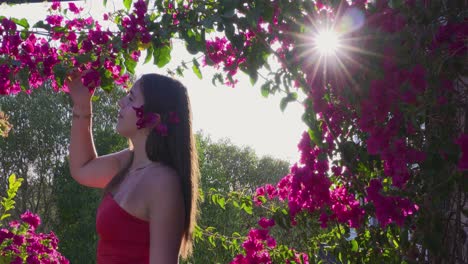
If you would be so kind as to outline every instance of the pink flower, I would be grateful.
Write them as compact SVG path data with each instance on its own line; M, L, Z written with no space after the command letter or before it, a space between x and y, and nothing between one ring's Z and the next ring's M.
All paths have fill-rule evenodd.
M60 15L48 15L46 18L46 22L52 26L60 26L63 20L63 17Z
M254 196L254 201L257 206L259 206L263 204L262 200L259 199L260 196L265 196L265 189L264 187L260 187L256 189L256 194Z
M274 219L268 219L264 217L262 217L258 222L258 223L262 228L266 229L274 226L275 224L275 223Z
M13 259L15 260L12 260L10 264L23 264L23 261L21 257L17 256Z
M266 193L268 194L268 198L271 199L275 198L278 194L277 190L276 189L273 185L269 184L267 184L266 186L265 184Z
M34 230L40 225L41 221L40 217L36 214L29 212L31 211L27 211L21 215L21 220L29 224L32 230Z
M60 8L60 1L54 1L51 7L52 10L56 10Z
M25 237L21 235L15 235L13 238L13 244L17 245L15 246L19 246L23 245L24 241L25 243Z
M168 134L168 128L166 124L160 123L156 125L155 129L156 133L162 136L167 136Z
M69 6L69 10L75 14L79 14L83 9L84 8L79 8L73 3L69 3L68 6Z
M88 87L88 88L90 91L99 86L100 84L101 79L100 74L97 70L91 70L82 76L82 81L84 86Z
M10 227L13 228L18 228L20 226L20 222L15 220L13 222L12 220L9 224Z
M275 248L277 244L275 239L271 237L270 237L268 238L267 238L266 242L267 246L271 248Z
M169 112L168 122L173 124L177 124L181 121L180 120L176 112Z
M371 180L367 189L368 199L374 204L376 217L382 227L385 228L389 223L394 223L400 226L404 225L404 220L410 215L414 214L419 208L418 206L410 202L408 199L400 197L394 196L385 196L381 194L382 186L381 182L377 179Z
M131 57L134 61L138 61L139 57L140 57L141 53L140 51L135 51L133 52L132 52L130 56L131 56Z
M9 229L4 229L4 228L0 230L0 243L1 243L6 239L10 239L15 235L8 230Z

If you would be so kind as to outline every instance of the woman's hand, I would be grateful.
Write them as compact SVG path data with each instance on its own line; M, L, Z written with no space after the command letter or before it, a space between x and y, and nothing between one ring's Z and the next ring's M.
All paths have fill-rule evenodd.
M85 73L80 73L80 72L76 70L71 73L69 77L67 78L66 83L68 87L70 96L72 100L74 106L84 106L89 105L89 104L94 93L94 89L90 89L87 87L83 85L82 78Z

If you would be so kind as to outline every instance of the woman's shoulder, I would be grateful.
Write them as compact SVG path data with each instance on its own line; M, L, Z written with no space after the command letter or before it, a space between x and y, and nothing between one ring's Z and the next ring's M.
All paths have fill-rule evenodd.
M176 171L172 168L162 163L158 162L152 162L154 163L142 170L141 175L140 184L140 188L144 191L152 192L157 191L166 191L173 190L179 187L180 181Z

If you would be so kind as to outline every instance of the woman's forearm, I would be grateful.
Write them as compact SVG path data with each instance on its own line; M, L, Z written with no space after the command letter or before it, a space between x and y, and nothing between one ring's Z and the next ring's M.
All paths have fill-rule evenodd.
M97 155L94 145L92 134L92 105L90 101L88 104L80 105L75 105L73 108L73 113L71 131L71 136L69 150L70 173L74 179L81 167L98 156Z

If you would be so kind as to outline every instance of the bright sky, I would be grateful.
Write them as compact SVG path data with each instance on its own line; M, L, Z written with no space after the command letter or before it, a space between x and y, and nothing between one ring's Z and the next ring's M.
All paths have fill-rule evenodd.
M282 97L277 95L266 98L262 97L260 91L261 79L255 86L251 85L248 77L241 72L237 76L239 82L235 88L218 85L213 87L211 78L217 70L210 67L200 67L204 78L200 81L190 69L185 71L184 77L177 77L188 89L192 105L194 131L202 130L216 140L222 138L229 138L235 145L252 147L258 155L268 155L294 162L298 160L297 144L302 133L307 128L300 119L304 109L297 103L290 103L283 113L278 106ZM25 4L10 6L0 4L0 15L8 17L27 18L31 25L40 19L44 19L47 14L46 10L51 3L40 3L38 4ZM172 54L173 61L167 67L174 70L182 61L191 61L192 57L180 43L175 42ZM102 18L104 8L101 1L89 1L75 3L79 6L84 6L84 12L89 13L96 19ZM160 69L150 63L144 65L140 63L136 70L137 75L152 72L166 74L166 69ZM122 1L108 0L107 7L113 10L115 4L118 8L122 6Z

